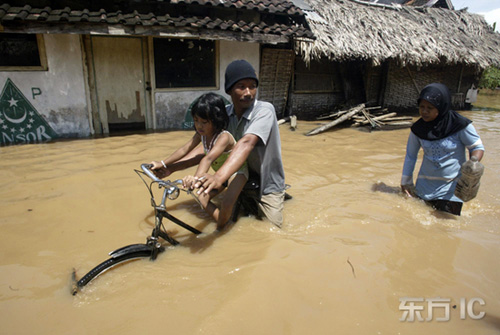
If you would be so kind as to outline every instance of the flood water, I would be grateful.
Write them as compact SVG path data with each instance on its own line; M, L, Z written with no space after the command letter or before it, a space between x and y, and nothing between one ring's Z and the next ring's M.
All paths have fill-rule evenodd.
M147 190L134 171L141 163L163 158L191 137L191 131L170 132L6 147L0 149L0 334L147 334L162 333L197 334L498 334L500 330L500 152L500 95L481 93L473 111L462 113L472 119L486 147L483 163L486 167L478 197L465 205L462 217L449 217L435 212L418 200L404 198L398 192L401 172L409 129L369 132L350 128L338 129L307 138L304 133L318 126L318 122L299 122L297 132L290 131L287 124L280 126L287 184L293 185L289 192L294 198L286 203L284 228L280 230L252 218L242 218L223 234L213 234L215 226L187 194L171 202L171 213L203 231L203 235L194 237L181 228L168 224L167 228L182 244L159 255L156 261L138 260L113 269L94 280L74 297L69 293L72 268L81 276L107 257L107 253L124 245L144 242L155 223ZM415 303L424 319L434 310L433 320L405 322L399 299L405 297L425 299ZM449 311L449 322L435 319L445 318L446 305ZM482 312L487 316L477 320L471 317ZM438 307L429 308L429 299Z

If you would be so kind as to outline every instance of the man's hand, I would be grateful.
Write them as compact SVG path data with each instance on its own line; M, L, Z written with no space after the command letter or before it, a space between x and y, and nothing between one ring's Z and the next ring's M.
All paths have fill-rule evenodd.
M209 194L211 190L216 190L221 189L224 182L225 181L220 181L217 175L204 174L203 176L199 177L197 181L193 187L199 189L197 193L200 194L203 192L207 194Z

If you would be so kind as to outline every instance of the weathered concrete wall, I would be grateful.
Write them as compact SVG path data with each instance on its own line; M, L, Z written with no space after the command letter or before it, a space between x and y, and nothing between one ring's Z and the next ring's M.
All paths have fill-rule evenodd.
M38 113L46 120L51 128L61 137L85 137L91 134L84 81L84 77L80 39L79 35L59 34L44 35L44 41L48 65L48 71L20 71L0 72L0 87L4 87L8 78L12 81Z
M197 91L190 90L182 91L177 90L170 92L155 92L155 107L156 129L183 129L187 110L194 99L203 94L209 92L214 92L222 95L230 101L230 97L224 92L224 75L227 65L234 60L239 59L246 59L253 65L257 73L259 73L259 68L260 46L258 43L251 43L224 41L220 41L219 48L219 84L217 89L206 91L201 90Z
M92 132L91 125L90 108L85 85L86 81L82 57L82 49L79 36L66 34L43 35L48 65L48 71L18 71L0 72L0 86L4 88L9 78L33 108L54 132L60 137L72 138L90 136ZM235 59L247 59L259 73L260 44L256 43L249 43L225 41L219 41L219 75L217 88L213 90L196 90L190 89L155 92L154 97L156 129L185 129L186 112L193 100L206 92L215 92L221 94L230 102L230 98L224 91L224 73L228 64ZM5 142L14 137L9 128Z

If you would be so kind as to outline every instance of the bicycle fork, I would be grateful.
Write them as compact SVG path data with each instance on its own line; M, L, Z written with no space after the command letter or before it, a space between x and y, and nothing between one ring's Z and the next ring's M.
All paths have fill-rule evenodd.
M165 211L165 207L161 206L155 206L156 213L155 218L155 227L152 232L151 236L147 237L147 243L152 249L151 260L155 260L159 252L163 251L164 248L159 240L161 238L169 243L174 246L178 245L179 243L177 240L170 236L166 232L161 229L163 217L171 221L190 231L195 234L202 234L199 230L186 224L172 215Z

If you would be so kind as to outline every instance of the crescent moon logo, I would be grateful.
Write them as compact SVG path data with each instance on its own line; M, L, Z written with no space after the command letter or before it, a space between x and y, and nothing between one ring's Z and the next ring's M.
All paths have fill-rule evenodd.
M3 114L7 120L12 123L17 124L24 122L25 118L26 120L27 115L26 108L22 117L17 119L12 118L7 115L6 111L5 110Z

